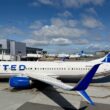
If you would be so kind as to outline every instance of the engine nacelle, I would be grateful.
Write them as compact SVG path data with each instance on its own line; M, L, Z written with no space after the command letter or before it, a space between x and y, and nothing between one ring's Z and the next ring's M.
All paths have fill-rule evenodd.
M31 80L27 77L18 77L14 76L10 78L9 83L11 87L16 88L29 88L31 85Z

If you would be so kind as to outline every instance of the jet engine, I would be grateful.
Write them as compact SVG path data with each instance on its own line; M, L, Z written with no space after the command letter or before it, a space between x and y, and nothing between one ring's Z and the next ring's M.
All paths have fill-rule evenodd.
M9 85L14 88L29 88L31 86L31 82L30 78L26 77L20 77L14 76L12 77L11 77L9 81Z

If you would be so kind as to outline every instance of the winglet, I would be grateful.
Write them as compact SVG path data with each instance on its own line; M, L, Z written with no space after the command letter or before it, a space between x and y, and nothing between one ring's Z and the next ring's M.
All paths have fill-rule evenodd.
M101 64L97 64L93 66L91 70L87 73L85 77L81 79L77 85L71 90L74 90L79 91L86 90L90 83L91 83L92 79L100 65Z

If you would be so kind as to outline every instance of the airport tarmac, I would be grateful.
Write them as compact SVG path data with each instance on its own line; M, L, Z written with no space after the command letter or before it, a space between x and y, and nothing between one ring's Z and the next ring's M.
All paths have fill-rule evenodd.
M61 89L50 87L52 86L43 85L39 85L39 84L35 87L30 89L24 90L18 90L10 89L8 83L6 82L0 82L0 110L78 110L76 109L83 110L110 110L110 76L106 76L108 77L97 78L99 79L94 79L93 81L87 90L87 92L91 97L94 102L95 102L95 106L92 106L88 104L82 99L83 98L76 93L78 92L70 91L65 91ZM73 85L77 84L75 83L69 83L67 84Z

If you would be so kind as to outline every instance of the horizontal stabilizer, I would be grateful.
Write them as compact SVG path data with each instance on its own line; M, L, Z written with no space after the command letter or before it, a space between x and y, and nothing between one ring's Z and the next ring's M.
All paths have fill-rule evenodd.
M91 83L92 79L100 65L101 64L97 64L93 66L91 70L87 73L85 77L81 79L77 85L72 89L78 91L86 90L90 83Z
M94 103L85 91L78 91L78 92L86 101L92 105L94 105Z

